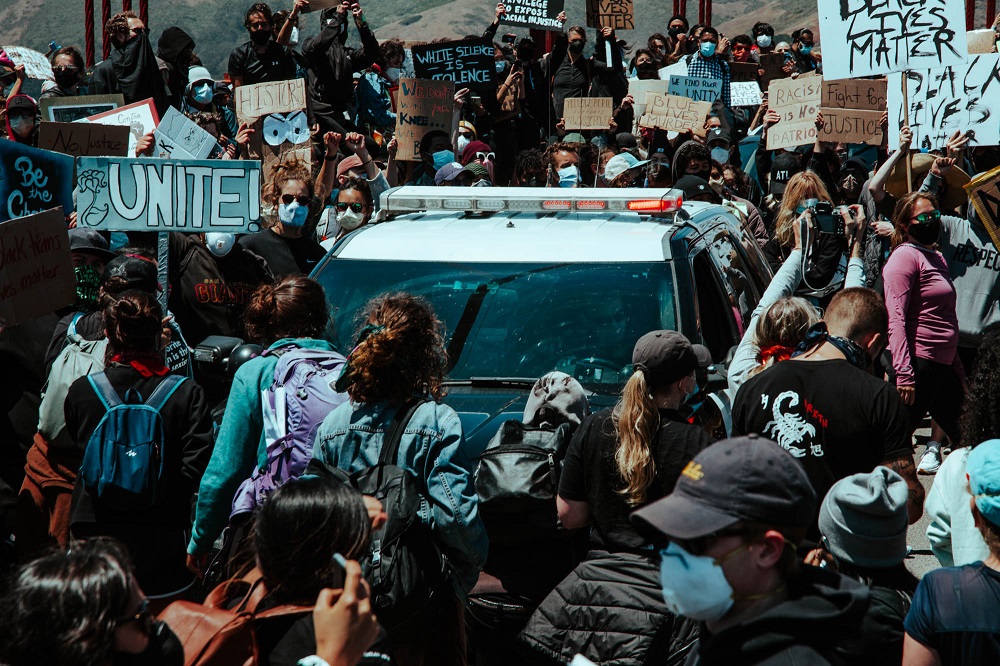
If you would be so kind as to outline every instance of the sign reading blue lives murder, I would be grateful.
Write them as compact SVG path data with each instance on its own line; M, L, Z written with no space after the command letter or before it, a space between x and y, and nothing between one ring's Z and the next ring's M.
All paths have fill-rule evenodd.
M94 229L116 231L172 231L186 233L213 232L252 233L260 230L260 198L261 176L260 163L256 161L216 160L173 160L134 158L80 157L77 164L77 199L78 225Z
M477 39L430 44L412 47L415 75L417 79L438 80L454 81L456 90L468 88L484 97L495 96L497 83L493 44L488 38Z
M9 140L0 140L0 222L28 216L61 206L66 211L73 211L73 178L74 158L61 153L34 148Z
M565 0L505 0L504 5L507 11L501 22L507 25L547 30L562 30L562 24L557 18L564 8Z

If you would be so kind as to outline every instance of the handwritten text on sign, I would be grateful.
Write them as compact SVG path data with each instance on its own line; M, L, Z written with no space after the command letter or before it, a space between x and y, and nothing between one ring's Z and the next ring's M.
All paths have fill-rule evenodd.
M506 0L504 3L507 13L503 19L503 23L511 26L535 28L549 30L562 30L562 24L557 18L564 8L564 0Z
M965 189L978 214L980 220L988 232L996 247L1000 247L1000 167L981 174L965 185Z
M818 2L820 27L824 48L824 76L831 80L898 72L909 69L924 69L964 63L968 56L964 18L965 0L828 0Z
M699 78L684 76L671 75L669 82L669 94L688 98L698 101L714 102L719 98L722 92L722 79Z
M732 107L747 107L760 105L762 102L762 97L759 85L754 81L749 81L745 82L735 82L731 83Z
M169 107L154 133L156 157L162 158L185 159L207 159L218 145L217 140L211 134L185 115L173 107Z
M612 119L613 99L609 98L567 98L564 103L564 111L565 129L570 130L607 130Z
M824 118L824 125L821 131L821 140L829 142L864 143L871 145L881 145L883 134L880 120L887 103L886 79L878 80L851 80L823 81L822 111Z
M127 156L130 132L129 128L121 126L108 126L91 123L77 123L47 122L43 121L40 126L38 147L74 156Z
M810 144L816 140L817 133L815 122L820 109L823 80L819 77L805 77L797 79L779 79L771 82L768 91L769 107L778 112L780 119L778 123L768 129L766 149L772 150Z
M397 160L420 160L420 142L429 132L437 130L450 134L454 111L453 99L455 87L450 81L430 81L411 79L401 79L398 97L396 133L398 148Z
M610 27L616 30L634 30L634 5L633 0L587 0L587 26L599 28Z
M139 102L95 115L87 118L89 122L107 125L124 126L129 128L130 134L128 154L134 156L138 140L144 136L154 131L159 121L156 109L151 99L147 99Z
M235 91L235 104L238 122L251 124L262 115L285 113L306 109L305 85L303 79L295 79L290 81L280 81L238 86Z
M73 303L75 299L75 281L64 214L61 208L51 210L0 224L0 316L8 326L20 324Z
M91 158L78 158L78 224L91 228L116 231L151 231L252 233L260 230L260 163L255 161L171 160L123 158Z
M61 206L66 210L73 210L73 177L74 159L68 155L30 147L13 141L0 140L0 222L27 216Z
M913 147L923 149L943 148L954 131L970 131L970 144L984 146L997 145L1000 128L1000 70L998 66L998 54L972 56L966 64L929 70L912 71L905 74L908 88L909 109L904 112L902 94L902 74L890 74L888 84L890 130L889 145L892 150L898 148L898 135L901 124L907 121L913 132Z
M412 47L415 75L416 79L452 81L457 89L469 88L481 94L493 95L497 85L493 43L488 39L478 39L431 44Z
M690 130L698 134L705 135L704 124L712 105L707 102L697 102L688 98L669 95L659 95L650 93L647 95L645 112L639 123L640 127L658 128L670 131L684 132Z

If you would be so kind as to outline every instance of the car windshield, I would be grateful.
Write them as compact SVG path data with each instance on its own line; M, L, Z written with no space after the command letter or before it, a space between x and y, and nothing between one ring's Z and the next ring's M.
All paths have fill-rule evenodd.
M358 327L358 316L369 300L384 293L402 291L423 297L431 303L445 327L445 342L451 359L449 381L477 378L537 378L551 370L560 370L576 377L590 390L603 394L618 393L631 372L631 353L636 340L650 330L675 329L674 287L668 262L561 264L404 262L334 259L315 277L323 284L330 302L336 341L342 350L351 348Z

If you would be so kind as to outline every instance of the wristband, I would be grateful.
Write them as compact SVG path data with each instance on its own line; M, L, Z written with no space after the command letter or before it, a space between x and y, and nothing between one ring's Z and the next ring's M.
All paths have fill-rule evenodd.
M333 157L327 156L324 157L324 161L329 162L337 161L339 158L339 156L335 155Z

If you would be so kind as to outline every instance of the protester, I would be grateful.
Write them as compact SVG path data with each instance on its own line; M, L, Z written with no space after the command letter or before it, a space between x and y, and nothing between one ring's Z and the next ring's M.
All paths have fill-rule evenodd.
M808 29L799 29L791 33L792 42L790 51L792 55L796 70L799 74L813 72L822 73L821 57L819 53L813 51L814 47L814 36L812 31Z
M369 223L375 207L372 198L372 192L366 180L354 178L350 178L342 184L338 192L335 206L337 230L330 235L338 240L347 234Z
M43 90L40 96L40 100L49 98L71 96L82 94L81 81L84 74L85 66L83 57L79 49L73 45L57 49L52 56L53 73L55 81L54 85L43 85Z
M126 105L152 98L158 114L162 117L169 103L167 90L149 39L149 32L145 25L132 11L127 10L113 15L105 25L105 33L112 43L111 56L95 67L88 84L88 94L98 95L122 93Z
M188 75L189 69L201 65L200 59L195 53L195 42L184 30L176 26L171 26L164 30L157 43L157 57L163 64L162 69L164 82L168 92L168 101L171 106L179 107L188 86L197 82L189 79Z
M373 135L378 131L384 138L395 133L396 121L392 96L399 89L400 71L405 55L402 41L392 39L379 44L379 58L362 77L358 82L357 93L357 126L368 135Z
M722 100L726 109L731 109L731 75L728 63L723 55L727 50L730 42L724 37L720 37L719 33L714 27L706 26L701 30L698 40L699 45L698 50L690 59L688 67L688 76L692 77L712 79L721 81L722 87Z
M258 2L251 6L244 17L244 26L247 30L250 39L233 50L228 60L228 74L235 87L242 85L294 79L296 73L295 62L289 49L281 46L274 41L272 30L272 11L266 3Z
M30 96L16 93L7 99L5 108L6 138L21 144L37 147L39 126L38 117L38 106Z
M215 82L208 69L202 66L198 65L190 67L186 76L187 82L180 94L179 110L188 114L197 113L206 113L219 114L221 122L217 124L216 131L212 133L216 136L223 135L236 141L238 134L238 128L235 111L228 106L216 104L214 100L215 92Z

